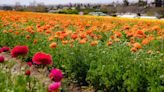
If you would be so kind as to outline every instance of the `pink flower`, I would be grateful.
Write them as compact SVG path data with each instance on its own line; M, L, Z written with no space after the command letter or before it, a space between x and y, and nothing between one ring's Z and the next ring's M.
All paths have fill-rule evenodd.
M54 69L52 69L50 75L49 74L50 79L55 80L53 81L58 82L62 80L63 76L62 71L56 68Z
M4 52L6 52L10 50L10 49L11 48L5 46L0 49Z
M27 46L16 46L12 49L11 53L12 57L25 56L28 52L29 50Z
M60 89L61 83L59 82L55 82L53 83L48 86L48 90L51 91L58 91L59 87Z
M4 61L4 57L2 56L0 56L0 63L3 63Z
M48 54L46 54L42 52L37 52L33 57L32 59L33 63L40 65L40 64L47 65L52 64L53 63L52 58L52 56Z

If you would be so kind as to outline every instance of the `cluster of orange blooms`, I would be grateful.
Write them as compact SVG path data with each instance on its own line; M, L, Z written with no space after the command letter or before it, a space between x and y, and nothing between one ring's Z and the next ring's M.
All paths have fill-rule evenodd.
M36 33L43 34L47 37L48 41L52 43L48 46L51 48L56 48L58 44L58 43L53 40L56 39L60 39L62 44L64 45L69 44L71 48L72 47L74 42L78 42L80 44L84 44L89 43L91 47L92 46L97 46L104 37L106 37L105 41L107 46L110 46L115 43L118 42L122 41L122 40L124 36L130 40L127 45L131 47L131 51L135 52L140 49L142 49L142 46L145 45L149 44L152 40L157 39L155 40L160 40L164 38L164 21L157 20L137 19L116 18L108 17L85 16L72 15L56 14L35 13L23 12L25 13L17 12L7 12L1 11L0 14L2 22L3 22L1 28L8 26L12 29L5 30L1 30L5 33L13 33L17 35L26 33L30 33L24 37L28 39L30 39L31 35ZM38 43L38 39L33 39L33 43L36 44ZM138 42L134 39L140 39L143 41L139 42ZM33 22L33 25L30 25L29 22ZM156 32L156 34L153 33Z

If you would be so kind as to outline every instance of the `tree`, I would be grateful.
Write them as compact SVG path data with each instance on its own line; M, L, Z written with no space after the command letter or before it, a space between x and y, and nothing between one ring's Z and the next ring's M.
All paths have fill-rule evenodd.
M5 10L12 10L14 9L10 6L3 6L2 9Z
M138 1L138 6L146 6L147 5L147 1L141 0Z
M158 7L162 7L162 2L164 2L164 1L160 0L155 0L155 6Z
M43 4L45 3L39 3L38 5L37 3L36 10L38 12L47 12L47 7Z
M123 2L124 6L129 6L129 1L128 0L124 0Z
M20 10L21 6L20 2L16 2L15 4L15 8L16 12L18 10Z

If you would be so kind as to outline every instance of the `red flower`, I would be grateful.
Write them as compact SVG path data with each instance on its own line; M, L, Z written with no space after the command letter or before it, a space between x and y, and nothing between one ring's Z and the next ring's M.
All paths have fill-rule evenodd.
M17 57L21 55L24 56L28 53L29 50L27 46L17 46L13 48L11 52L12 57Z
M0 56L0 63L3 63L4 61L4 57L2 56Z
M37 52L33 57L32 59L33 63L40 65L41 64L45 65L52 64L53 63L51 55L43 53L44 52Z
M30 70L26 70L25 75L29 76L31 73L31 71Z
M74 39L78 38L78 35L77 34L73 34L72 33L71 38Z
M10 48L5 46L6 47L2 47L1 50L4 52L6 52L10 50Z
M30 68L32 66L32 62L27 62L27 64Z
M54 69L52 69L50 75L49 74L50 79L55 80L53 81L58 82L62 80L63 76L62 71L56 68Z

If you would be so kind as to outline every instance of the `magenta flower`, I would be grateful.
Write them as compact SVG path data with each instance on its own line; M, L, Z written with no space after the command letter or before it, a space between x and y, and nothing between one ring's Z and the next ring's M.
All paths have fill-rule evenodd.
M4 52L6 52L10 50L10 49L11 48L5 46L0 49Z
M62 71L56 68L54 69L52 69L50 75L49 74L50 79L54 80L56 82L60 82L62 80L63 76Z
M3 63L4 61L4 57L2 56L0 56L0 63Z
M4 52L3 51L0 47L0 53Z
M51 92L52 91L58 91L59 87L60 89L61 83L59 82L55 82L53 83L48 86L48 90Z

